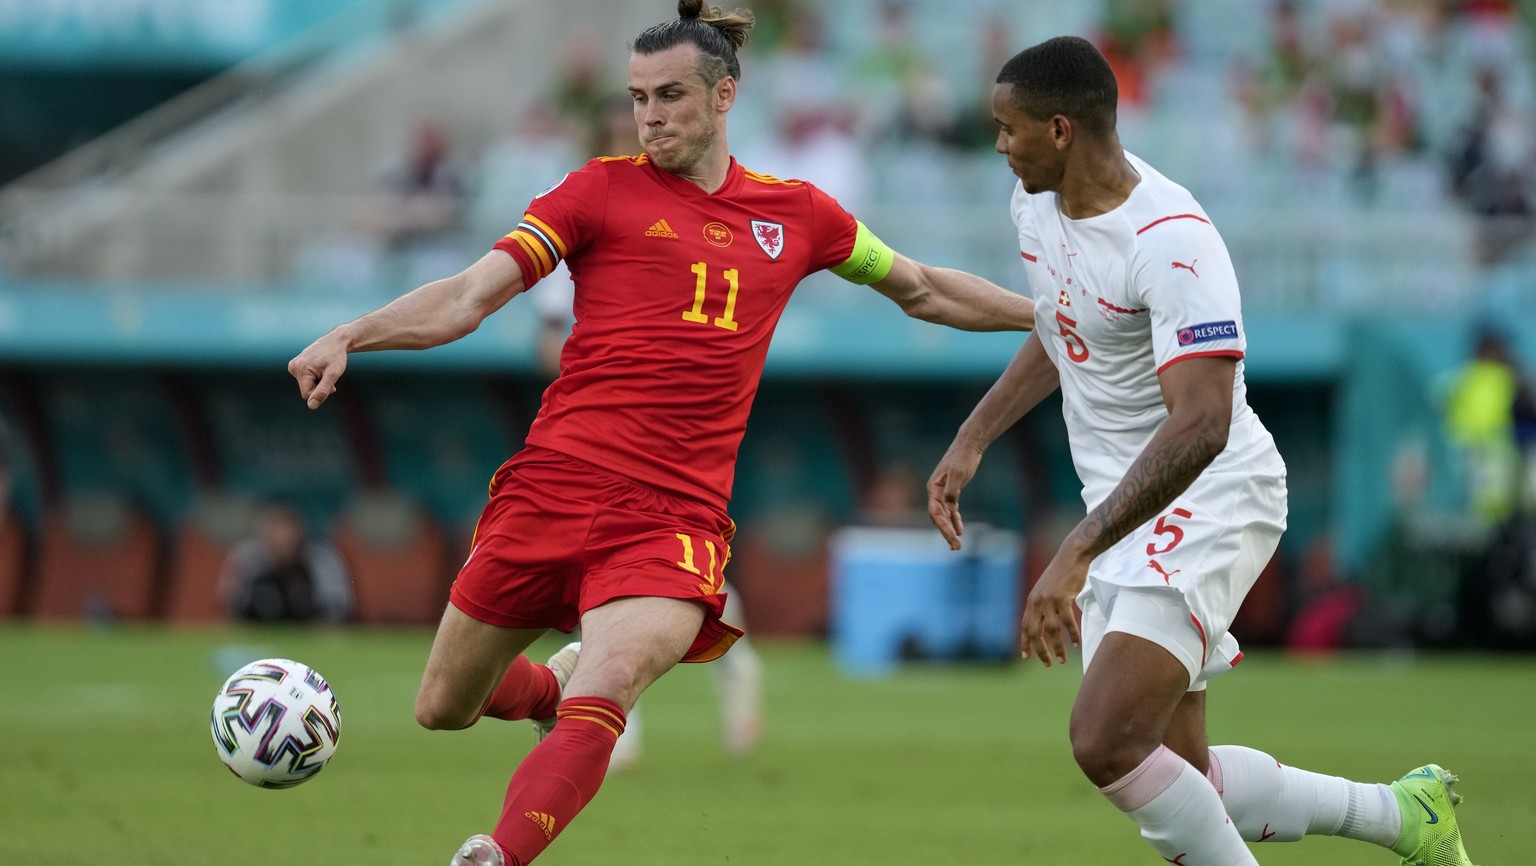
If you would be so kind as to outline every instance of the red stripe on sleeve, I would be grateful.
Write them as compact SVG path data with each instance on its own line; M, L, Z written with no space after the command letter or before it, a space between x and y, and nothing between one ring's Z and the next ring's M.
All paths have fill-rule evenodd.
M1182 214L1168 216L1158 219L1138 230L1137 235L1141 234L1154 227L1164 222L1180 219L1194 219L1209 224L1209 220L1194 214Z
M1199 352L1178 356L1165 363L1156 370L1159 375L1170 366L1185 360L1206 357L1223 357L1241 360L1244 356L1243 352L1236 350L1218 350L1214 351Z
M1037 262L1037 256L1021 251L1020 252L1021 257L1026 260L1033 263Z

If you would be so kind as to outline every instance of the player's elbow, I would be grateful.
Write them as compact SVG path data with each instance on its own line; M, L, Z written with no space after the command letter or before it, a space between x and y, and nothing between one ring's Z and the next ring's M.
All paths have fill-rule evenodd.
M1201 455L1208 461L1212 461L1225 450L1229 440L1230 430L1230 413L1224 414L1210 412L1202 416L1198 421L1196 428L1198 432L1194 440L1198 444Z
M907 316L927 322L938 324L950 324L944 306L932 292L924 291L906 297L893 298Z
M479 326L496 308L486 303L483 298L471 292L462 292L455 298L453 303L446 305L441 320L441 326L449 342L459 339L477 330Z
M1170 431L1181 444L1179 448L1190 461L1203 467L1213 461L1227 447L1230 431L1230 410L1224 415L1217 406L1202 407L1184 406L1175 411L1170 417Z

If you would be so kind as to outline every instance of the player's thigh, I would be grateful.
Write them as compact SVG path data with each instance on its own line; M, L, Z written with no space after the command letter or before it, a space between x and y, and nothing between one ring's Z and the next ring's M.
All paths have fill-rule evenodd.
M564 691L565 696L597 696L613 701L628 711L645 688L680 661L693 643L705 618L705 608L693 601L673 598L637 596L615 599L585 612L582 616L582 655Z
M1189 691L1180 699L1168 724L1162 743L1204 772L1208 756L1208 747L1205 712L1206 701L1203 679L1198 690ZM1081 600L1082 610L1081 630L1083 641L1082 649L1084 671L1090 667L1109 628L1108 617L1095 593L1085 593Z
M1187 690L1188 673L1183 663L1165 648L1140 636L1111 630L1102 638L1093 662L1085 673L1072 714L1073 735L1092 733L1107 740L1121 740L1155 745L1161 743Z
M1121 589L1102 624L1095 623L1092 653L1072 715L1071 734L1074 752L1086 773L1100 785L1122 777L1165 741L1178 716L1192 679L1189 654L1198 655L1200 638L1187 618L1179 616L1180 603L1172 593L1157 594ZM1102 612L1088 607L1084 622L1099 618Z
M458 720L461 724L469 723L499 683L516 657L543 634L547 629L525 629L500 627L477 620L450 604L446 609L437 631L426 665L416 704L418 718Z

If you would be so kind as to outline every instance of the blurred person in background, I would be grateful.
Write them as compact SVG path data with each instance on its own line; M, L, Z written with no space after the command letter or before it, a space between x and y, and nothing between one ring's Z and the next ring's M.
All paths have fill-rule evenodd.
M221 584L227 609L233 618L246 622L279 623L342 622L352 616L353 600L348 572L340 552L329 542L310 534L297 510L288 504L269 503L257 515L255 536L232 547L222 570Z
M986 447L1058 388L1088 515L1070 533L1028 594L1022 624L1023 654L1047 665L1067 660L1069 644L1081 646L1085 670L1069 724L1073 753L1082 771L1166 861L1189 866L1256 864L1246 842L1293 841L1309 834L1342 835L1390 848L1408 864L1470 866L1459 838L1450 775L1434 764L1421 767L1391 785L1356 782L1288 767L1261 751L1239 746L1208 746L1205 718L1207 680L1233 667L1241 656L1229 628L1241 602L1274 552L1287 522L1286 468L1269 433L1247 404L1242 364L1245 348L1237 281L1223 241L1193 196L1121 147L1116 127L1117 85L1110 65L1086 39L1059 36L1019 53L1003 66L992 94L1000 152L1018 178L1012 208L1021 255L1039 310L1052 324L1045 336L1035 331L960 429L928 481L930 518L955 550L961 547L960 490L974 477Z
M385 287L413 284L461 263L460 236L470 209L462 172L446 130L436 120L424 119L415 124L404 137L404 152L381 173L349 226L335 236L323 238L304 254L302 267L330 291L370 293Z
M468 839L451 862L524 866L541 853L597 793L630 709L646 687L680 661L701 662L720 658L743 633L724 621L723 572L735 526L727 515L736 458L775 324L798 282L821 269L878 290L915 318L967 330L1025 330L1033 326L1033 303L971 274L925 266L894 252L814 185L748 172L731 157L725 134L741 71L736 54L753 24L750 12L723 13L696 0L679 0L677 19L647 29L632 44L628 88L645 155L589 161L534 199L517 228L466 271L426 285L318 339L288 364L307 406L318 409L335 390L351 352L433 347L457 340L564 260L574 279L575 325L524 448L495 473L470 556L458 575L430 654L414 711L428 729L463 729L482 718L533 719L541 737L513 774L495 830ZM521 653L551 627L568 633L579 625L584 638L538 666Z
M458 244L458 233L462 227L468 202L462 169L455 155L449 133L436 120L421 120L409 133L406 153L398 164L384 175L376 202L365 219L365 223L383 245L386 252L398 259L413 282L457 265L461 260Z
M1470 124L1464 131L1449 166L1454 192L1480 220L1476 254L1481 265L1494 266L1529 246L1536 215L1536 148L1532 144L1533 126L1529 115L1507 98L1502 71L1486 67L1477 73L1477 108Z
M1445 387L1444 414L1447 437L1459 456L1465 504L1469 514L1488 528L1503 522L1513 512L1522 483L1521 458L1515 435L1515 410L1522 388L1522 378L1510 343L1497 328L1484 324L1476 332L1471 359L1451 376Z
M476 236L498 234L522 216L521 206L547 186L549 177L557 176L581 159L586 142L579 137L583 128L561 115L554 106L543 100L534 100L515 113L507 127L485 149L478 162L478 174L472 196L473 231Z

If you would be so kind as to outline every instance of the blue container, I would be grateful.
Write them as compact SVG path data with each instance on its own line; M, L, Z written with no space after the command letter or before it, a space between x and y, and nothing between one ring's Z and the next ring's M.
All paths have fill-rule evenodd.
M1016 656L1020 585L1021 545L1017 534L976 527L968 528L965 550L952 552L935 529L853 528L837 531L831 542L832 586L832 633L834 658L844 672L857 676L883 676L904 660L1008 659Z

